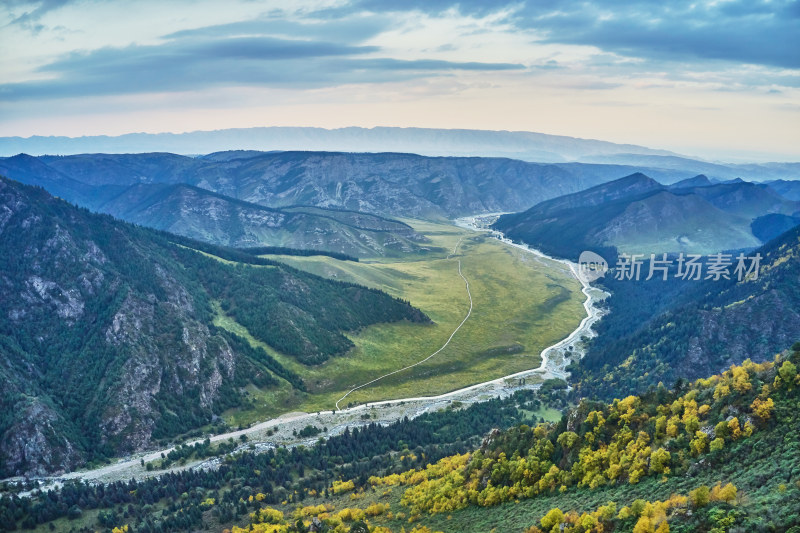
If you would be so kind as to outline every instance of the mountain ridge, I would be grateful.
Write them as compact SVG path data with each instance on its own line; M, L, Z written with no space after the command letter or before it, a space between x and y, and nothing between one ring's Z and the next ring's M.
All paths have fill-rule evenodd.
M124 220L215 244L238 247L275 246L333 252L356 256L394 256L406 253L424 253L427 240L405 223L373 215L300 206L283 209L272 208L236 199L188 184L141 183L132 185L118 195L99 204L95 209Z
M610 274L599 283L612 294L608 304L612 311L597 326L598 336L591 341L586 355L573 369L574 379L579 382L577 395L608 398L622 390L639 393L660 382L670 386L677 378L695 379L749 359L762 361L787 348L800 336L800 293L797 282L800 277L800 227L795 227L746 255L750 257L761 256L759 276L755 279L706 279L695 282L679 279L673 263L666 282L658 278L648 281L629 282L617 280Z
M382 127L365 128L349 127L331 129L295 127L254 127L180 133L132 133L115 136L61 137L0 137L0 153L34 152L40 155L47 153L60 153L57 147L71 147L72 153L95 151L122 152L170 151L187 154L194 154L243 149L295 150L301 148L317 151L379 152L410 152L422 155L449 155L460 156L471 154L500 157L531 158L547 161L565 161L580 154L617 152L671 155L671 152L627 144L617 144L607 141L523 131ZM36 149L37 144L43 148Z
M213 325L216 305L235 319L255 338L306 366L344 355L355 345L345 334L379 322L430 321L422 312L377 290L320 278L269 260L249 256L257 266L231 266L189 248L194 241L182 237L179 246L166 233L133 225L71 205L39 188L0 177L0 295L0 374L4 383L0 397L0 470L3 475L65 471L87 462L144 449L154 441L167 439L211 423L223 410L247 407L246 387L305 389L302 378L285 368L263 350Z
M639 172L586 190L542 202L525 211L501 216L492 226L512 239L522 241L552 253L575 260L584 249L604 250L615 256L614 250L627 253L669 253L674 252L707 253L756 247L764 243L753 234L751 225L755 219L771 213L788 215L797 211L800 203L782 197L766 185L743 182L694 186L665 186ZM697 183L699 176L691 179L690 183Z

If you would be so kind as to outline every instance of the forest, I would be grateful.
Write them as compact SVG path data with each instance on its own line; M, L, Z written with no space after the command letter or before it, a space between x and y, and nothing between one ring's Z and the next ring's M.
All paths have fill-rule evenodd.
M344 335L381 322L409 321L427 323L429 318L408 303L374 289L324 279L243 251L205 244L123 222L72 205L37 188L0 178L0 206L4 207L0 240L0 313L9 320L0 321L0 378L4 383L0 397L0 476L70 469L83 464L99 464L110 457L160 443L207 425L228 408L247 408L243 388L249 384L269 390L285 380L300 392L306 389L302 379L262 350L213 325L217 306L244 326L257 339L306 365L318 364L333 356L343 356L354 344ZM36 452L25 452L30 441L38 443Z
M670 387L680 379L694 380L749 358L760 362L767 361L773 354L789 348L800 336L800 292L797 281L800 271L800 228L796 228L746 255L762 255L759 278L738 283L736 279L689 281L675 278L673 268L667 282L659 278L633 283L615 279L612 272L597 282L612 295L604 303L611 312L595 326L598 335L589 341L586 356L570 366L576 397L589 397L610 400L621 390L640 393L660 383Z
M484 508L483 518L497 516L510 528L506 506L516 507L523 501L549 500L563 503L580 498L584 507L575 509L554 507L528 516L527 532L553 531L586 532L634 531L640 533L679 531L797 531L800 517L800 450L795 437L799 429L796 413L800 405L800 342L790 351L760 365L749 360L722 373L670 390L660 386L643 395L616 399L612 403L582 402L555 424L519 425L490 435L479 448L400 473L370 477L366 487L358 480L334 481L331 487L334 494L349 493L355 508L342 497L315 515L334 531L344 531L355 520L363 519L371 531L384 531L383 526L398 526L397 515L418 526L468 524L471 509ZM367 494L386 494L397 486L401 491L400 505L374 513L376 502ZM273 531L304 531L309 524L304 520L271 521L284 527ZM270 506L251 517L254 524L264 523L263 516L273 516ZM605 503L586 504L593 493L602 493ZM447 515L446 521L432 519L439 515Z
M479 443L481 436L495 428L507 428L518 422L521 416L517 407L538 408L539 402L532 393L522 393L506 400L493 400L476 404L464 409L449 409L384 426L371 423L360 428L346 429L342 435L323 440L313 447L279 448L262 453L244 451L227 455L217 470L186 470L148 479L97 485L77 482L67 483L60 491L36 492L37 482L29 482L15 488L7 485L0 500L0 532L27 529L62 518L67 520L68 529L92 531L97 527L109 529L127 524L131 531L165 532L210 529L213 524L228 524L244 519L262 504L277 504L286 499L301 502L311 494L326 494L336 478L354 479L365 485L371 475L397 472L457 453L462 453ZM171 462L194 457L205 457L218 451L209 444L181 448L163 459ZM96 522L80 527L73 526L77 517L98 510ZM19 497L14 491L34 490L32 497ZM254 490L265 495L256 502L248 501ZM215 499L214 508L202 507L207 498ZM397 452L414 451L400 459Z
M0 500L0 522L22 529L56 520L62 530L91 531L97 527L130 531L224 530L246 531L358 531L440 530L444 521L452 526L475 519L471 509L482 509L481 520L509 519L509 509L532 508L513 517L529 531L635 531L642 533L673 531L788 531L800 521L800 450L795 437L800 428L796 413L800 406L800 342L792 350L762 364L749 362L671 390L663 387L608 403L586 401L567 411L558 423L541 423L522 414L540 407L535 394L526 391L510 398L448 409L384 427L370 423L309 447L279 448L260 453L228 453L217 470L183 470L144 480L95 485L72 482L59 491L37 492L34 484L14 489L34 489L31 497L21 497L8 490ZM179 450L172 459L212 453L208 443ZM565 508L570 500L580 506ZM224 452L234 444L222 444Z

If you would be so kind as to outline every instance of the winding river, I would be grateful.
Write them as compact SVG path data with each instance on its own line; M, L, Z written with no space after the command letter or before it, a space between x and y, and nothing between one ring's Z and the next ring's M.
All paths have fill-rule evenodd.
M527 246L514 243L498 232L488 229L489 225L500 213L463 217L454 221L457 226L477 232L487 232L505 244L525 251L539 258L561 264L581 283L586 314L578 326L569 336L541 352L541 363L538 367L435 396L416 397L373 402L339 410L314 413L291 413L257 424L245 429L213 436L209 440L216 442L247 435L249 443L239 447L263 450L278 446L311 445L321 436L332 436L342 433L345 428L372 423L389 424L405 417L413 418L427 412L440 409L455 401L467 404L499 397L504 398L521 389L537 389L544 380L552 378L567 379L566 368L572 360L583 356L582 338L595 336L592 328L605 312L595 304L607 296L605 292L593 287L580 276L577 264L565 260L555 259ZM93 482L105 482L157 475L164 472L154 471L148 472L141 465L141 461L148 462L156 460L174 448L142 453L93 470L73 472L59 476L36 478L47 487L56 487L67 479L81 479ZM308 425L328 428L323 434L310 439L297 438L294 433ZM219 457L201 462L197 461L170 470L190 468L215 468L219 463ZM469 289L469 282L461 271L460 258L458 274L463 278L471 310L451 335L449 341L469 318L472 311L472 299ZM378 380L406 369L402 368L353 389L340 399L337 405L355 390L366 387ZM447 343L439 350L412 366L425 362L446 347Z

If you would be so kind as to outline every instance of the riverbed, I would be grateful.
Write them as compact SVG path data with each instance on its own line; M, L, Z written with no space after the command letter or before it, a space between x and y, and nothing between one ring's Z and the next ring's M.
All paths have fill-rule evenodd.
M584 339L594 337L593 326L606 312L596 304L609 295L581 277L577 264L548 256L523 244L514 243L488 226L500 213L493 213L460 218L454 221L457 226L477 232L483 232L507 245L523 250L537 258L560 265L581 283L586 315L574 331L564 339L544 349L541 353L541 364L537 367L435 396L406 398L374 402L340 410L332 410L313 413L289 413L244 429L213 436L209 440L216 442L247 436L248 442L238 448L261 451L279 446L312 445L321 437L329 437L343 433L345 429L372 423L386 424L445 408L453 402L466 404L507 397L519 390L536 389L548 378L568 379L566 368L573 361L584 356ZM47 487L58 487L64 480L81 479L93 482L105 482L155 476L164 471L146 471L141 462L156 461L174 448L138 454L93 470L74 472L59 476L36 478ZM172 471L190 468L215 468L221 460L213 458L172 467ZM324 428L324 432L310 439L297 438L295 434L308 425Z

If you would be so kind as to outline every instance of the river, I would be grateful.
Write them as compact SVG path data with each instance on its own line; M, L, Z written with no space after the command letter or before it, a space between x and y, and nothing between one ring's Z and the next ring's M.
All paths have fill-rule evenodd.
M536 256L562 265L581 283L586 314L578 326L569 336L541 352L541 363L538 367L435 396L407 398L373 402L341 410L312 413L291 413L254 425L249 428L213 436L209 440L216 442L247 435L249 443L241 445L240 449L266 450L278 446L313 445L320 436L327 437L341 434L346 428L374 423L389 424L405 417L413 418L427 412L441 409L456 401L466 405L494 398L504 398L521 389L537 389L544 380L554 378L567 379L566 368L572 360L583 356L582 338L595 336L592 327L603 316L604 310L595 305L608 294L592 286L580 276L577 264L548 256L524 245L514 243L498 232L488 229L489 224L501 213L494 213L461 218L454 221L457 226L477 232L487 232L502 242ZM93 470L77 471L58 476L36 478L47 488L59 487L65 480L80 479L92 482L107 482L160 475L164 471L148 471L141 466L141 461L148 462L157 460L174 448L141 453ZM310 439L298 439L293 433L308 425L327 428L326 432ZM181 467L172 466L169 470L179 470L189 468L215 468L219 463L219 457L202 461L195 461ZM19 477L7 481L20 481Z

